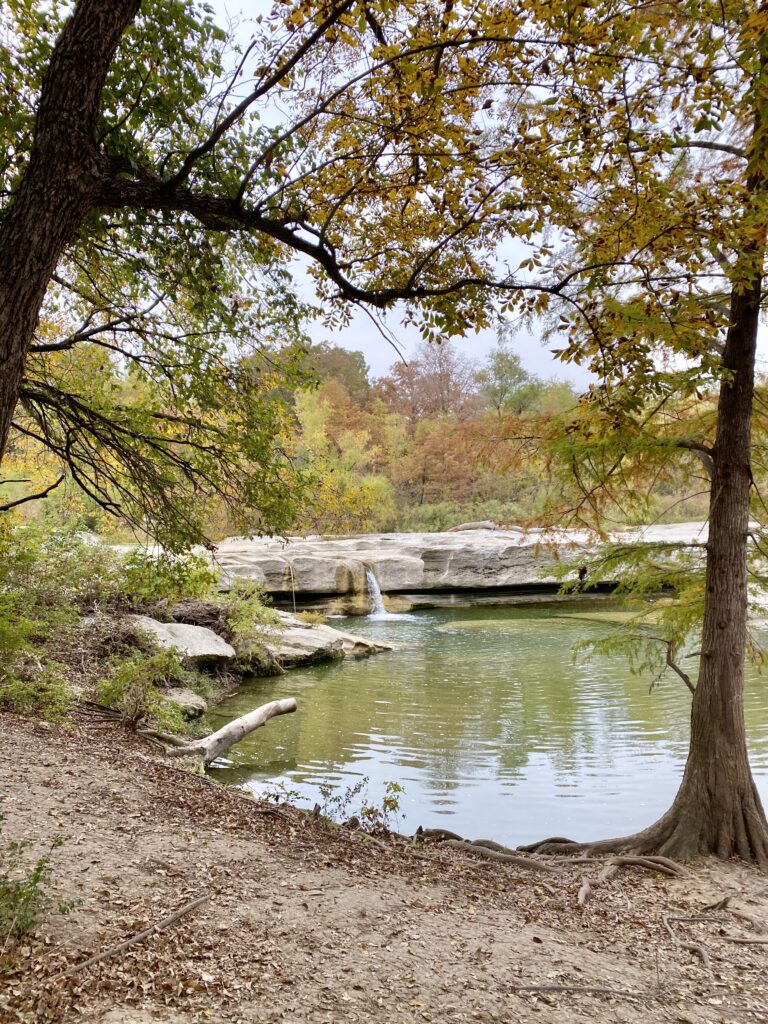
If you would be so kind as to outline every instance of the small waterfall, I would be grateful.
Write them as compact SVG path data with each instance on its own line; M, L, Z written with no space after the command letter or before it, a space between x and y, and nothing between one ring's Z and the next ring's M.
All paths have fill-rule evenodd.
M383 616L387 615L383 601L381 590L373 570L369 567L365 565L365 572L370 602L370 615Z

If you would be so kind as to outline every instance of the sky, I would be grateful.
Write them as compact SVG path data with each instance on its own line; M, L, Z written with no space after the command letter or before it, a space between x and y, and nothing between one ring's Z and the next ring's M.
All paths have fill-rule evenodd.
M344 348L363 351L372 379L387 374L394 363L404 358L406 362L412 357L421 337L417 329L403 326L397 313L396 309L387 316L386 325L398 348L387 342L363 313L356 312L352 323L343 332L332 332L316 323L308 330L313 342L327 341ZM553 378L570 381L578 388L585 387L592 378L586 370L574 365L563 364L552 355L550 349L556 346L554 341L545 346L537 336L521 327L511 340L510 346L520 357L522 366L529 372L546 379ZM497 340L496 331L483 330L454 340L456 350L469 358L479 362L495 347Z

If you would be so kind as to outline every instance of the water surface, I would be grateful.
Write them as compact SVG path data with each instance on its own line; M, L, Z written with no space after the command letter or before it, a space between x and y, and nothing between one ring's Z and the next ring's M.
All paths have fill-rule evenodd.
M678 786L687 749L690 696L679 678L670 675L649 693L650 679L631 675L622 657L598 657L588 662L572 660L573 643L604 634L612 625L596 612L607 605L575 604L426 611L400 618L340 620L339 627L399 644L397 650L368 659L320 666L274 678L252 680L210 715L216 726L271 699L296 696L298 713L275 719L229 752L233 766L216 770L218 778L261 792L278 782L294 792L297 803L323 803L322 787L331 785L337 795L367 776L370 803L380 803L387 780L403 784L401 830L442 826L467 836L517 844L558 833L579 840L625 834L647 825L667 808ZM764 677L752 675L747 685L746 708L752 763L764 799L768 798L768 701Z

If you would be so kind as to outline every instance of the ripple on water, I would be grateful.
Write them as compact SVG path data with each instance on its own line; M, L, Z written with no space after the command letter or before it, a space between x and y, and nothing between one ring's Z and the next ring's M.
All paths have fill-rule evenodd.
M563 606L432 611L380 620L347 620L342 628L399 643L398 650L370 659L318 667L253 681L217 709L214 716L220 723L276 696L298 696L299 713L277 719L230 752L234 765L217 771L217 778L248 785L255 793L277 781L298 792L305 804L323 803L320 787L329 785L337 795L367 776L368 800L379 805L388 781L400 781L406 788L401 800L405 830L437 823L463 834L516 844L559 832L580 839L636 831L666 809L677 787L688 746L689 694L677 680L666 681L649 693L649 679L630 675L622 659L601 657L587 664L573 662L571 645L609 630L615 617L603 603L599 614L563 615ZM745 700L753 763L760 789L768 796L768 697L765 686L750 685Z

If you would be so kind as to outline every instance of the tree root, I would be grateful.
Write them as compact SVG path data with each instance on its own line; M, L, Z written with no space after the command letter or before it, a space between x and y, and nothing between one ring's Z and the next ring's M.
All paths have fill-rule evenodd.
M756 861L762 869L768 871L768 827L759 797L753 783L734 788L733 798L729 801L722 792L714 800L701 780L701 772L686 770L682 785L671 807L661 818L644 830L627 836L582 844L562 837L551 837L520 848L521 852L545 855L596 856L607 854L665 858L657 863L674 864L713 855L725 860L735 855L745 861Z
M496 849L487 845L488 841L470 842L472 841L448 839L443 841L440 845L504 863L512 864L523 869L545 873L556 871L554 867L545 863L521 856L503 847Z
M677 935L669 922L672 920L678 920L682 921L689 920L688 918L679 918L662 915L661 920L664 927L675 944L679 947L690 951L700 957L706 970L711 971L712 967L709 956L703 946L698 943L684 942Z
M596 848L604 844L582 844L557 836L540 842L512 849L491 840L480 839L471 841L445 829L424 829L420 826L413 838L417 840L429 839L443 846L506 863L514 864L525 869L543 872L553 869L546 861L519 855L523 853L537 853L550 857L558 864L593 864L601 857ZM679 864L667 857L653 854L617 853L609 858L594 885L607 881L621 866L636 867L674 877L684 877L688 872ZM564 851L586 854L581 857L567 855Z

